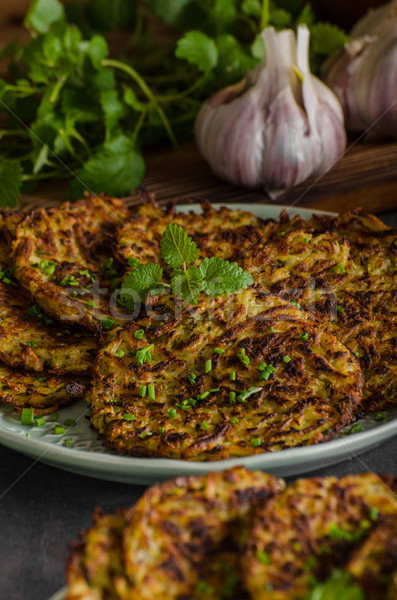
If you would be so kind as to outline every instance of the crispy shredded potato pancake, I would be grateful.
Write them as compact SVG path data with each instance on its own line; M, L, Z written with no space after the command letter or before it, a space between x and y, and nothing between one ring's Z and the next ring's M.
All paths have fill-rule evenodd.
M214 460L272 451L299 445L313 444L334 437L339 430L352 420L361 398L362 376L356 357L333 336L321 331L310 316L278 297L251 289L218 299L202 295L197 306L182 309L175 315L172 297L159 298L148 321L143 339L135 340L135 332L142 327L142 321L128 329L119 330L114 340L100 352L94 368L93 387L91 393L91 424L101 435L107 445L122 453L140 456L154 456L200 460ZM149 347L150 356L143 364L139 364L139 350Z
M350 571L357 581L365 585L371 562L371 552L379 551L377 558L378 564L371 585L375 595L368 598L383 598L397 559L395 542L390 529L388 541L382 531L382 520L389 518L394 530L397 522L397 483L395 478L368 474L346 476L339 480L332 477L301 480L287 487L286 491L270 500L256 515L242 559L244 582L252 600L301 600L307 597L316 580L323 581L336 566Z
M212 473L207 476L183 477L150 488L130 511L120 511L112 517L95 513L93 526L73 548L67 570L69 587L68 600L110 599L137 600L150 600L163 598L169 600L185 598L200 600L206 597L203 593L203 578L210 574L212 585L219 586L219 597L234 598L221 593L237 593L236 579L230 577L230 570L225 562L224 545L231 551L230 538L239 527L239 523L251 513L255 506L284 489L284 482L272 476L237 467L223 473ZM210 568L207 562L211 555L215 563ZM222 564L225 568L221 577Z
M120 200L107 198L91 197L73 204L67 203L58 208L34 210L17 228L13 249L13 258L16 269L15 274L21 285L30 292L35 301L46 314L67 324L78 324L95 331L100 327L104 318L109 317L109 295L112 290L112 276L113 266L109 259L113 260L111 250L115 228L127 218L128 210ZM109 293L101 292L105 288Z

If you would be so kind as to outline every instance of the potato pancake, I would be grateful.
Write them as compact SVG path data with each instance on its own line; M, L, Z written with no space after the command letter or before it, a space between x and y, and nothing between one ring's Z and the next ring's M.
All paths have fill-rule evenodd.
M35 415L50 413L56 411L60 407L71 403L77 398L81 398L84 394L86 381L82 378L78 378L78 382L70 377L50 374L45 372L40 373L28 373L28 372L10 368L4 365L0 364L0 403L7 405L13 408L15 412L21 412L23 408L34 408Z
M11 265L11 246L15 236L16 228L26 215L21 211L12 211L8 212L0 212L0 266L3 268Z
M362 395L362 375L356 357L333 336L320 330L311 316L278 297L250 288L235 295L215 298L202 294L197 305L183 308L175 313L174 297L159 297L152 315L126 329L119 330L114 340L100 351L94 367L91 413L91 425L98 430L106 445L121 453L139 456L153 456L199 460L213 460L250 455L302 445L314 444L331 438L353 418Z
M237 563L237 552L223 551L223 545L229 538L240 519L246 518L258 504L284 489L284 482L270 475L249 471L241 466L222 473L212 473L207 476L183 477L150 488L130 510L119 510L115 515L104 515L96 510L92 528L83 534L72 548L67 567L68 591L67 600L141 600L157 598L202 600L211 585L218 586L223 595L218 598L242 600L246 597L239 595L238 581L231 570ZM207 563L212 556L211 566Z
M257 512L242 559L242 571L246 588L253 600L301 600L307 596L316 580L324 581L335 567L346 568L359 578L366 578L357 562L357 548L361 546L361 551L370 544L374 549L377 543L372 536L382 518L390 518L395 523L397 519L397 479L389 477L383 478L373 474L347 475L339 480L332 477L300 480L287 487L286 491L271 499ZM387 582L380 576L372 584L379 594ZM393 542L389 541L385 549L381 551L377 559L382 562ZM352 563L348 560L352 554Z
M128 210L121 201L109 198L91 197L73 204L65 203L60 208L34 210L17 228L16 239L13 245L13 260L16 268L15 275L22 286L30 292L38 306L48 315L65 323L78 324L95 331L102 325L109 328L112 324L110 313L109 300L112 284L117 274L112 263L111 248L116 225L120 224L128 215Z
M94 358L98 350L98 346L94 335L75 327L68 329L62 326L43 314L39 308L21 288L17 289L0 281L0 360L10 366L35 371L42 371L48 368L51 372L84 374L91 371Z
M255 245L236 259L242 267L250 271L256 282L270 291L296 303L316 316L327 329L358 356L365 377L363 409L367 412L391 408L397 401L397 269L396 265L397 249L397 232L387 227L370 215L342 215L338 218L318 216L308 221L296 217L290 221L284 213L279 223L275 223Z

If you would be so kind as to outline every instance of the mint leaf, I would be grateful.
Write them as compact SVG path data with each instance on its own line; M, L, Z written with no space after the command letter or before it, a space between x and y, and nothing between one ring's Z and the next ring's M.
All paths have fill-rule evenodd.
M160 283L163 274L163 270L160 265L149 262L148 263L139 265L138 267L128 274L123 283L121 293L119 299L119 303L131 310L134 310L135 302L139 299L144 302L149 292L158 293L162 291L163 287Z
M41 34L48 32L49 29L52 24L64 18L65 13L62 3L58 0L34 0L29 10L25 20L25 26Z
M171 274L171 287L174 295L182 298L187 303L191 303L196 304L200 293L202 290L203 277L200 271L200 269L195 266L191 266L185 271L187 272L181 270L175 271Z
M191 31L186 33L184 37L180 38L177 43L177 48L175 52L175 57L185 59L190 63L197 66L199 70L205 73L209 72L217 65L218 59L218 52L215 42L205 34L199 31Z
M18 204L22 182L23 171L20 163L16 161L7 159L0 161L0 206L5 207L16 207Z
M83 164L83 168L76 171L77 178L71 182L68 192L73 199L82 197L84 190L118 196L126 195L140 184L144 171L144 162L142 156L130 139L122 134L106 142L94 153L88 161Z
M233 293L246 288L255 282L249 272L244 270L235 262L231 263L221 258L212 257L210 258L205 258L200 265L200 270L204 279L203 288L208 294L214 296Z
M185 263L193 263L198 257L199 251L195 243L188 234L181 226L173 224L169 224L164 233L161 240L161 251L164 261L171 267L175 269L181 267Z

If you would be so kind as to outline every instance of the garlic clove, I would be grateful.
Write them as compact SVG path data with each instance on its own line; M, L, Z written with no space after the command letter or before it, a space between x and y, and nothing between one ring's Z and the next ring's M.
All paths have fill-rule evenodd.
M370 12L352 29L351 36L343 51L338 53L329 59L324 66L324 80L334 90L340 101L344 112L347 130L361 132L365 131L373 137L382 136L397 137L397 0Z
M298 30L297 40L293 31L287 30L277 33L270 27L264 30L263 34L267 57L239 83L217 93L203 105L196 120L195 133L198 148L218 176L234 184L252 188L263 186L272 197L314 175L318 175L329 169L343 152L346 141L341 107L334 94L311 74L308 61L309 39L310 34L306 26L302 25Z

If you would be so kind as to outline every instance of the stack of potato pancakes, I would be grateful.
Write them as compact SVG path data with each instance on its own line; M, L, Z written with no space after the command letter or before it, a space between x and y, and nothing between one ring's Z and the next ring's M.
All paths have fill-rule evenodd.
M93 526L72 546L67 567L68 600L365 600L395 600L397 593L397 478L369 474L349 475L339 480L333 477L299 480L287 486L284 481L260 472L251 472L240 466L222 473L213 472L206 476L183 477L149 488L134 507L111 514L95 513Z
M142 192L142 204L129 210L120 200L92 196L76 203L30 213L3 213L0 242L0 400L18 411L33 407L35 416L52 411L83 396L90 405L90 422L108 447L120 453L137 456L178 458L203 461L239 457L329 440L363 414L387 410L395 404L397 392L396 310L397 278L397 231L384 226L375 216L348 213L335 217L319 215L307 220L282 213L277 221L261 219L248 212L202 205L202 214L160 208L149 194ZM201 292L197 304L189 304L166 291L150 293L134 311L118 302L120 289L137 265L154 264L162 267L165 281L172 275L161 254L161 239L169 223L182 227L199 247L199 260L216 257L235 263L250 273L255 283L237 293L216 296Z

